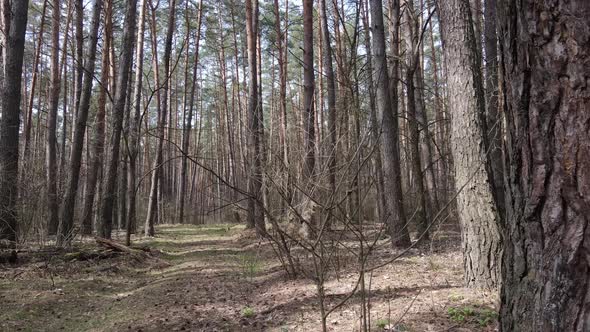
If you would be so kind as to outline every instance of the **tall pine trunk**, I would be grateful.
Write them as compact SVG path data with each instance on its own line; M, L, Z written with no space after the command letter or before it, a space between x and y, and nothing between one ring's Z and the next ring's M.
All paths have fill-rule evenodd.
M129 158L127 194L128 206L126 226L126 245L130 245L130 234L135 232L137 211L136 196L137 195L136 182L137 156L139 152L139 147L141 127L141 104L143 77L144 34L145 30L146 2L149 0L142 0L140 8L140 15L138 23L138 28L136 44L136 61L135 76L133 96L133 106L134 114L130 123L129 134Z
M449 97L449 104L453 109L453 115L451 119L452 135L451 140L457 191L458 189L457 203L461 227L462 245L464 259L465 281L468 286L491 289L499 286L500 278L501 240L498 225L500 218L493 195L489 163L489 152L485 136L486 131L484 118L485 110L484 94L479 53L477 48L469 4L469 0L451 0L438 2L442 31L444 55L448 72L447 81Z
M57 187L57 135L56 130L60 91L59 58L59 52L60 48L59 41L61 14L60 8L62 1L54 0L52 8L52 32L50 68L51 74L50 83L49 106L47 121L46 163L46 182L48 217L48 234L53 235L57 233L59 218L58 213L59 207Z
M334 199L336 199L335 193L336 189L336 183L337 143L337 134L336 123L337 119L336 110L336 87L332 59L332 52L326 6L326 0L320 0L321 22L321 30L323 54L323 62L324 73L326 78L328 106L328 122L329 148L327 152L329 157L328 162L328 172L330 195L334 195Z
M166 129L168 105L168 94L170 74L170 59L172 47L172 41L175 25L175 14L176 0L170 0L169 5L169 14L167 32L165 43L164 56L163 62L164 66L164 81L162 85L162 101L159 113L158 133L156 151L156 156L152 167L151 184L148 205L148 210L145 225L145 236L154 236L154 224L157 217L158 192L162 195L162 190L157 187L163 185L161 182L163 169L162 167L164 138L166 134Z
M382 4L381 0L370 0L371 18L373 30L372 47L373 79L376 85L376 102L378 113L382 165L384 181L383 186L383 192L385 203L384 219L387 224L393 247L404 248L410 246L411 242L409 235L403 203L403 196L401 186L401 178L397 113L397 98L392 98L391 94L388 68L386 59ZM399 13L399 1L394 12Z
M112 120L111 151L104 178L102 203L100 207L99 220L100 225L99 234L101 237L110 238L112 229L116 183L118 172L120 145L122 126L124 116L128 82L133 61L133 49L136 21L136 14L137 0L127 0L126 7L125 21L123 31L122 48L118 68Z
M81 97L78 110L76 112L76 122L74 130L74 140L72 144L72 150L69 168L69 181L66 188L66 192L63 204L62 216L59 228L57 241L59 245L67 243L71 240L73 226L75 207L75 203L78 189L80 172L86 127L90 105L92 89L92 84L94 77L97 44L101 10L102 10L102 0L95 0L92 17L91 30L88 51L88 58L84 67L85 72Z
M82 221L81 233L84 235L92 235L93 208L99 175L102 168L103 157L104 153L105 133L106 100L107 88L111 79L109 73L109 52L112 41L112 0L106 0L104 14L104 39L102 47L101 72L101 77L102 85L100 86L97 104L97 111L94 124L94 130L91 148L92 150L91 157L89 161L87 180L84 196L84 203L81 217Z
M182 147L183 153L181 164L179 191L178 199L179 203L178 212L178 219L179 223L184 223L184 210L186 198L186 185L188 180L187 176L188 162L187 154L189 154L190 141L190 137L192 126L193 113L197 84L197 73L199 61L199 48L201 36L202 12L202 0L198 4L197 28L195 40L195 51L192 76L192 82L189 100L188 111L188 115L183 125Z
M258 12L257 7L259 3L255 0L246 0L246 22L247 44L249 79L249 96L248 105L249 141L250 149L249 153L250 171L248 182L248 191L250 195L248 206L248 226L256 229L258 235L262 235L266 232L264 220L264 215L262 207L262 162L263 158L262 139L262 127L261 115L258 86L257 44Z
M17 231L17 220L18 174L19 152L19 138L22 72L24 55L25 33L27 22L28 0L13 1L9 8L4 7L2 15L6 15L7 11L11 11L11 19L9 23L9 33L4 35L4 47L3 51L5 76L0 86L1 98L0 102L2 114L0 121L0 240L16 241Z

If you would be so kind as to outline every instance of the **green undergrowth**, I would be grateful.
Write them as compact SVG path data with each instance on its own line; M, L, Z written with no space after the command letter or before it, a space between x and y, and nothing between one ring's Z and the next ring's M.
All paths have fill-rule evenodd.
M486 308L480 308L468 306L464 306L460 307L451 307L446 310L450 320L456 323L468 323L475 324L481 327L485 327L495 322L498 316L496 311Z

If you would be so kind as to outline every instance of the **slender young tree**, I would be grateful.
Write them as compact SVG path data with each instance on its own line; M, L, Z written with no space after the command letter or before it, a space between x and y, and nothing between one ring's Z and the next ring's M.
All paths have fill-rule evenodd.
M178 211L178 219L179 223L184 223L184 210L186 198L186 192L188 161L187 153L189 152L190 141L190 137L192 126L193 112L197 86L197 76L199 61L199 48L201 36L202 13L203 9L202 0L198 3L197 16L197 24L195 42L195 51L192 76L192 82L190 94L190 99L188 107L188 114L183 126L183 131L182 144L183 154L181 163L180 183L178 200L179 204Z
M59 64L59 55L60 47L59 42L61 14L61 0L53 0L52 5L52 26L50 71L51 71L49 102L49 107L47 119L46 163L46 172L48 219L48 233L51 235L56 235L59 221L58 211L59 207L57 187L57 135L56 131L59 100L61 88Z
M303 0L303 28L304 32L303 51L303 71L304 75L303 89L304 94L303 98L304 112L304 133L305 155L303 170L304 170L304 175L309 181L315 174L315 128L314 124L315 118L314 98L315 86L313 56L313 0Z
M31 86L29 94L26 121L24 128L24 136L25 140L24 145L24 152L23 154L25 161L28 157L30 149L30 143L32 127L33 110L34 100L39 73L38 69L39 65L43 39L45 28L45 24L48 0L44 0L43 3L41 18L38 35L37 46L35 49L35 55L33 65L33 69L31 81Z
M332 59L332 49L330 41L330 34L329 30L326 6L326 0L320 0L321 31L323 46L323 67L326 80L328 105L328 120L329 150L328 152L329 156L329 180L330 190L333 194L336 190L337 137L336 120L337 122L336 107L336 87Z
M411 243L406 223L406 218L403 203L403 196L401 186L399 146L397 119L397 100L391 99L390 90L390 84L385 49L385 40L382 4L381 0L370 0L371 19L373 31L372 48L373 77L376 87L376 103L378 111L378 116L380 135L380 148L384 181L383 193L385 202L384 219L388 226L388 232L394 247L403 248L408 247Z
M157 217L156 213L157 209L159 180L161 179L163 170L162 168L164 139L166 134L167 115L169 98L168 99L169 82L171 74L170 71L170 60L172 48L172 42L175 26L176 0L169 0L169 12L167 32L166 36L163 62L165 75L162 87L162 101L161 108L159 112L158 134L156 150L156 157L154 160L153 169L151 177L151 186L148 204L148 210L145 225L145 236L154 236L154 224Z
M76 60L75 58L76 68L75 84L74 107L75 110L73 114L72 121L75 124L83 88L84 62L84 52L83 48L84 38L84 7L83 0L73 0L74 4L75 20Z
M5 22L9 27L8 31L4 30L3 64L5 75L0 87L1 98L0 103L2 114L0 118L0 240L16 241L17 237L18 220L17 211L19 150L19 138L22 72L23 72L24 48L28 9L28 0L11 1L10 7L5 4L1 16L10 17L10 22Z
M129 82L130 71L133 61L133 49L136 21L137 0L129 0L126 4L126 11L123 31L122 48L121 56L119 58L118 72L116 80L116 88L114 102L112 121L112 133L110 142L111 152L111 157L107 165L106 171L104 179L102 203L100 207L99 219L100 223L99 236L106 238L110 238L112 229L114 201L115 201L115 187L118 170L121 134L126 102L128 80Z
M289 149L288 130L287 107L287 55L286 38L287 34L286 27L284 33L281 24L279 1L274 0L275 28L277 39L277 59L279 70L279 110L281 122L280 125L280 144L282 148L282 166L285 171L283 184L285 192L285 200L281 201L283 205L283 210L286 211L286 206L292 203L291 175L289 171ZM288 1L286 1L286 7L288 12ZM287 13L285 13L285 21L287 21Z
M589 299L590 263L588 259L590 195L590 97L588 89L588 74L590 70L590 31L587 26L590 15L590 2L582 0L543 2L526 0L498 2L498 15L502 77L502 88L505 102L503 109L506 119L506 174L505 179L507 216L505 229L500 318L500 331L590 331L590 303Z
M499 229L500 218L493 195L489 163L489 150L485 135L486 131L484 118L485 112L484 92L479 53L477 47L469 3L469 0L450 0L438 3L441 23L445 60L448 72L447 81L449 97L449 104L453 106L451 146L454 159L455 176L458 193L457 200L462 236L462 247L464 258L465 281L468 286L484 288L494 288L499 286L500 280L501 239Z
M146 16L147 0L142 0L140 6L137 37L136 44L136 62L134 86L133 97L133 106L134 114L130 123L129 134L129 158L127 195L128 205L126 232L126 244L130 245L130 236L135 230L136 224L137 204L136 194L137 196L136 180L137 158L139 151L139 147L141 127L141 102L143 81L144 47L145 18Z

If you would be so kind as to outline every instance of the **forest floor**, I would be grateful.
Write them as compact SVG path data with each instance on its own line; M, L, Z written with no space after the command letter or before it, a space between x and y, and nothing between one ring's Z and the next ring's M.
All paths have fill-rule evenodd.
M94 258L90 255L80 256L79 252L96 253L97 244L90 240L79 243L72 249L64 251L45 247L22 251L17 266L0 265L0 331L319 331L321 327L315 283L308 278L288 279L269 245L260 244L239 225L180 226L166 225L158 227L156 238L136 239L134 247L150 248L150 254L140 257L122 254ZM496 327L496 295L462 287L462 261L457 232L440 233L434 249L414 249L393 263L374 271L370 277L371 331L494 331ZM358 276L355 272L355 264L342 264L338 272L326 282L326 302L329 307L343 299L353 288ZM354 296L327 318L329 331L360 331L360 298ZM373 262L384 262L396 253L387 246L381 246L373 255ZM344 257L343 262L355 262Z

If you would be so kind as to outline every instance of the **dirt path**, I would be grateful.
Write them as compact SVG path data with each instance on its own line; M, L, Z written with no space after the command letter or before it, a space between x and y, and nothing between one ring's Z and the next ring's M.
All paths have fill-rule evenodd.
M287 280L270 248L241 238L242 229L237 226L215 225L201 227L189 226L166 226L158 228L158 238L140 240L138 245L158 249L162 260L169 262L167 266L156 262L142 262L123 257L96 261L64 262L55 254L36 259L17 267L0 267L0 331L279 331L319 331L319 316L314 284L308 279ZM459 287L461 283L460 256L452 249L427 256L416 253L373 273L371 281L371 318L376 331L382 330L390 324L397 323L396 331L492 331L495 324L494 295L476 292ZM349 304L335 311L328 320L330 331L357 331L359 324L359 298L353 297ZM328 305L332 305L347 295L356 280L353 267L344 265L328 283ZM377 260L389 258L392 253L384 248L376 254Z

